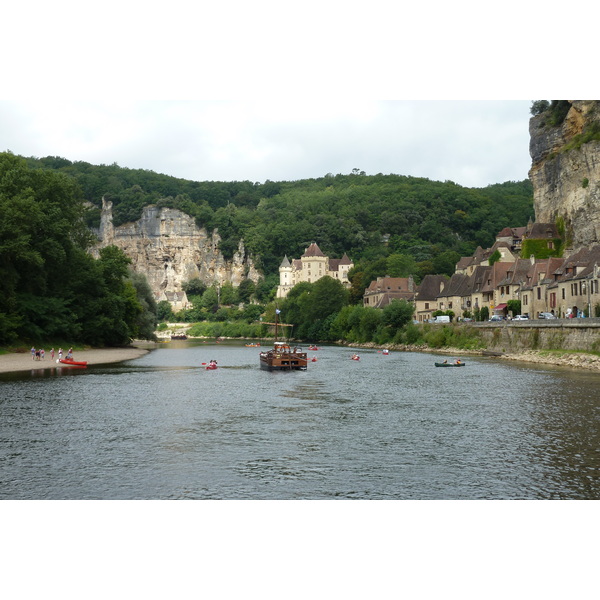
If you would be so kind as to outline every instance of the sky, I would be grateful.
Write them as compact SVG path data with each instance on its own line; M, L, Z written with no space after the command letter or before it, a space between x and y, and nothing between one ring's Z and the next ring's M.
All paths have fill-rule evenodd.
M526 179L531 166L528 127L532 100L596 97L580 86L590 80L582 60L596 54L591 36L583 36L575 29L564 29L553 11L542 11L525 1L508 0L499 7L484 7L474 0L434 1L418 6L374 0L368 6L351 0L306 0L300 8L269 0L189 3L179 0L168 3L106 0L101 9L86 13L70 0L59 0L51 4L34 1L7 5L5 23L28 23L26 28L5 26L0 41L5 57L0 85L0 150L24 156L59 156L71 160L148 170L190 180L262 182L311 178L359 170L368 174L391 173L454 182L470 188ZM561 47L577 47L577 54L550 51L547 44L554 34L561 36Z
M190 180L249 181L256 182L306 179L359 170L371 175L392 173L453 182L470 187L483 187L489 184L527 179L530 165L528 128L530 101L434 101L326 99L315 100L111 100L0 100L1 150L24 156L59 156L70 160L148 170Z

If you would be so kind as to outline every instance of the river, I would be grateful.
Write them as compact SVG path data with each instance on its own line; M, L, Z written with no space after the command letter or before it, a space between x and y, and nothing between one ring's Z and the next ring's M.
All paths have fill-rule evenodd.
M0 499L389 499L393 500L486 499L600 499L600 374L467 357L464 368L434 368L435 354L362 350L360 362L349 360L354 350L329 345L308 353L318 359L304 372L271 373L259 370L258 349L230 341L222 344L180 341L168 343L136 360L115 364L0 375ZM202 364L217 359L220 369L208 372Z

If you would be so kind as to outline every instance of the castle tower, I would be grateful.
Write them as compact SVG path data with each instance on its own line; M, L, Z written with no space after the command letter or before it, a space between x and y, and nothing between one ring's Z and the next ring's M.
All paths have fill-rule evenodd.
M286 254L279 268L280 278L280 283L277 289L276 298L284 298L292 288L294 284L293 279L292 266L288 259Z

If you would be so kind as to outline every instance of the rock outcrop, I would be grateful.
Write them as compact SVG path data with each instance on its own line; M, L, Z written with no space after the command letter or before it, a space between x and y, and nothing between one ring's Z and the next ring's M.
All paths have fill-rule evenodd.
M575 250L600 241L600 140L594 139L582 143L592 131L600 131L600 101L571 101L571 105L562 123L555 125L549 125L549 110L530 119L530 152L532 164L529 174L534 190L534 205L536 222L556 223L563 219L568 243Z
M245 277L258 282L261 276L254 266L252 259L246 255L243 240L239 244L238 250L230 261L226 260L219 250L220 238L216 230L209 234L206 229L197 227L194 218L176 209L158 207L151 205L144 208L142 216L138 221L114 228L112 218L112 203L103 199L99 241L93 252L97 255L101 248L110 245L118 246L132 261L132 269L145 275L157 300L168 298L182 291L182 284L197 277L208 285L230 283L237 287Z

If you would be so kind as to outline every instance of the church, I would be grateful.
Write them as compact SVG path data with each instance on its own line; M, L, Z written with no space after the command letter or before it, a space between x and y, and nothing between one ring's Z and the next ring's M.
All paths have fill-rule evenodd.
M279 268L280 278L280 283L277 289L277 298L285 298L291 289L297 284L301 282L313 283L324 276L329 276L340 281L346 287L351 287L348 278L348 272L354 265L345 253L341 259L331 259L325 256L317 244L312 242L300 259L294 259L290 260L285 256Z

